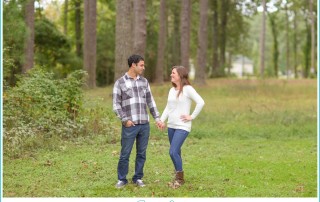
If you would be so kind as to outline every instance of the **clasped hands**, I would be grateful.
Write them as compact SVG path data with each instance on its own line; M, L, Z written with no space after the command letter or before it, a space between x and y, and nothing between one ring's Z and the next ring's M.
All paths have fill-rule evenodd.
M165 129L166 125L165 123L161 121L157 121L156 124L157 128L162 131Z

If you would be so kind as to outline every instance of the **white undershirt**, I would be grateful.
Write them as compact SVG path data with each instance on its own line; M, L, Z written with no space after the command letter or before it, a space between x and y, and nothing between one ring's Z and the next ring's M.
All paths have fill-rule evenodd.
M195 90L192 86L188 85L187 85L183 87L183 90L179 96L178 98L177 95L179 91L180 90L176 90L173 86L169 91L167 104L163 113L162 112L161 121L163 122L168 118L167 126L170 128L178 129L182 129L187 131L190 132L191 130L191 125L192 121L184 122L181 120L180 116L183 115L190 115L190 111L192 100L196 103L195 109L194 110L192 114L191 113L192 120L195 119L202 109L204 105L204 101L201 97Z

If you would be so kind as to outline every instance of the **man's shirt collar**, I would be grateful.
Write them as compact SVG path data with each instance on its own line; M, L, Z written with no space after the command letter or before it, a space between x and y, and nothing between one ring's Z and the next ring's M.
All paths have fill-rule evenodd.
M125 75L125 79L129 80L127 79L134 79L130 76L129 75L126 71ZM135 80L139 80L141 78L140 75L137 75L137 79Z

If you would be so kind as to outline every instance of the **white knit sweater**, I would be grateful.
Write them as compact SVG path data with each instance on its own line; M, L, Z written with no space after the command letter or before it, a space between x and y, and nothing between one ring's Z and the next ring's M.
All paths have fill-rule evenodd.
M187 85L183 87L183 90L177 99L177 95L179 91L180 90L175 90L174 86L169 91L167 104L163 113L162 112L161 121L163 122L168 118L167 126L170 128L178 129L182 129L187 131L190 132L191 130L191 125L192 121L184 122L181 120L180 116L183 115L190 115L190 111L192 100L196 103L195 109L194 110L192 114L191 113L192 120L195 119L202 109L204 105L204 101L201 97L195 90L192 86L188 85Z

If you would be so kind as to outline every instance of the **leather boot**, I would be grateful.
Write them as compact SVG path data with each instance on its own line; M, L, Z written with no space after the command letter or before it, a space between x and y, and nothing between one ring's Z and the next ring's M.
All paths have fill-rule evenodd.
M176 181L181 185L183 185L185 183L184 176L184 171L178 171L177 170L176 175L175 181Z

